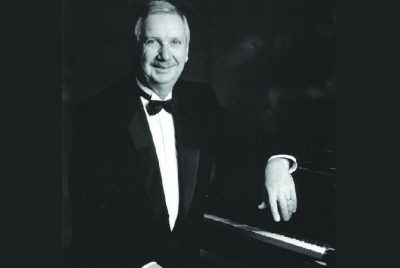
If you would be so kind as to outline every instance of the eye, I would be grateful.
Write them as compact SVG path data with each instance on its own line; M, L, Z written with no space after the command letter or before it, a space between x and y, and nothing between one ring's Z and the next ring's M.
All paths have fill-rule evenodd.
M150 46L154 46L158 44L158 43L156 39L148 39L144 41L145 45Z
M171 39L171 45L175 46L180 45L181 45L182 41L181 43L181 40L177 39L173 39L172 41Z

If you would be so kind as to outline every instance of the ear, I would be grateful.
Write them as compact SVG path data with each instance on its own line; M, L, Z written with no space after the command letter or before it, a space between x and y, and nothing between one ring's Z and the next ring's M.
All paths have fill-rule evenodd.
M189 58L188 59L189 48L189 44L187 44L186 47L186 55L185 62L187 62Z

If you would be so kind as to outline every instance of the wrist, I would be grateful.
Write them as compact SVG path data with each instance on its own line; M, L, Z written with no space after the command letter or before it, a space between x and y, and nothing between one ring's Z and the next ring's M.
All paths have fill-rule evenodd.
M289 173L292 173L297 170L297 166L298 166L296 158L290 155L280 154L278 155L274 155L270 157L267 163L267 164L271 161L275 159L281 159L286 160L288 161L288 165Z
M284 158L270 158L267 163L268 164L278 165L286 168L289 170L290 166L290 163L288 159Z

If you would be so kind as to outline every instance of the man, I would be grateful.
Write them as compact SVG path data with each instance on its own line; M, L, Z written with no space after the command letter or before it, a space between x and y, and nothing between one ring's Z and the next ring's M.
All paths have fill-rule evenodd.
M71 267L193 267L197 266L199 230L204 211L204 200L209 189L215 156L222 150L228 134L222 126L222 109L211 89L205 85L184 81L179 78L188 59L190 32L186 17L177 6L168 1L148 1L135 26L135 52L138 65L134 75L130 75L116 85L81 104L77 112L70 163L70 191L72 207L72 243L67 255L68 263ZM269 203L274 220L289 220L297 205L295 188L291 173L296 167L295 159L289 156L276 155L266 158L265 181L263 185L268 193L268 199L259 206L263 208Z

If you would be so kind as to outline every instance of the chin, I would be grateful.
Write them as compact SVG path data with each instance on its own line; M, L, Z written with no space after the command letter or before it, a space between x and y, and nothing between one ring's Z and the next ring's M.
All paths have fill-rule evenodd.
M159 74L154 75L152 80L156 83L161 84L165 84L170 83L177 80L176 77L175 73L169 73L163 74L157 73Z

